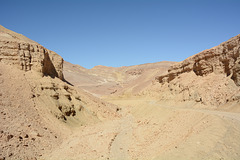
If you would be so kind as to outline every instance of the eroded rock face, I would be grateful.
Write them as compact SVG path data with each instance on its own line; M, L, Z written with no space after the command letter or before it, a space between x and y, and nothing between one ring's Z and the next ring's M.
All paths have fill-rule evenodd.
M236 85L240 86L240 61L238 61L234 66L232 70L233 70L233 73L231 78L235 81Z
M1 41L0 39L0 61L6 63L4 64L9 64L14 65L19 68L26 71L30 70L34 70L43 74L44 75L53 77L57 77L61 79L63 79L62 69L63 69L63 58L54 52L47 49L40 45L36 44L32 44L19 42L9 41Z
M167 74L155 78L158 83L156 83L156 91L159 99L163 101L170 101L175 103L182 102L187 102L200 103L207 106L212 106L217 107L229 103L235 102L239 103L240 83L240 35L237 35L229 40L217 46L199 53L190 57L185 60L174 65L170 67Z
M45 48L39 44L29 39L24 36L9 30L1 26L0 27L0 62L7 64L13 65L21 69L26 71L30 70L34 70L41 73L46 76L57 77L63 80L63 61L62 57L57 54L56 53Z
M157 88L158 95L158 99L162 100L173 101L177 103L182 102L188 102L199 103L205 105L209 107L216 107L224 104L229 103L240 100L239 96L240 94L240 88L236 86L236 85L232 79L222 74L218 74L212 73L206 76L198 76L193 72L189 72L187 73L183 73L173 80L171 82L162 84Z
M185 60L174 65L168 70L168 73L162 76L157 77L156 79L161 83L169 82L176 78L180 74L192 71L198 76L205 76L211 73L221 74L225 74L226 76L230 76L234 80L235 84L239 86L240 84L240 79L239 75L240 65L239 66L240 60L240 35L238 35L221 44L220 45L207 50L205 50L195 55L190 57Z

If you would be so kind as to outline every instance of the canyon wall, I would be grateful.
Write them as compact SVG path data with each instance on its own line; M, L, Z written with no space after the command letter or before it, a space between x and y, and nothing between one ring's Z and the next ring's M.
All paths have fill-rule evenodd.
M38 72L43 74L45 76L57 77L63 80L63 61L62 57L57 54L56 53L45 48L39 44L29 39L24 36L11 31L1 26L0 27L0 62L7 64L13 65L20 69L27 71L32 70L34 70Z
M205 50L197 54L190 57L183 61L173 65L170 68L166 74L156 77L156 81L149 90L142 94L150 94L156 97L157 94L159 100L163 101L180 102L193 102L192 105L195 103L200 104L207 106L218 107L227 103L231 103L233 102L239 104L240 96L240 55L240 35L238 35L224 42L217 46L210 49Z
M207 50L205 50L197 54L190 57L185 60L174 65L169 69L167 74L157 77L156 79L161 83L169 82L176 78L180 74L192 71L198 76L205 76L211 73L222 74L229 76L234 80L235 84L239 86L240 84L240 76L239 72L240 68L240 35L238 35L234 37L225 42L221 43L220 45Z

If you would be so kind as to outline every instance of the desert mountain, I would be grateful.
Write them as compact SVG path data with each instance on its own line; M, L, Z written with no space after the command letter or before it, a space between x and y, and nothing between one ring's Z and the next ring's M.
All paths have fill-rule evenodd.
M130 66L116 67L96 66L91 69L87 69L82 67L78 65L74 65L68 62L64 62L63 69L64 75L66 80L67 80L76 86L85 90L97 96L115 95L130 94L137 94L149 85L151 84L155 77L162 74L166 72L171 65L176 62L171 62L163 61L163 62L143 64L141 65Z
M199 159L229 159L238 160L240 156L240 138L239 65L240 39L239 35L213 48L199 53L181 62L163 62L116 68L103 66L99 66L89 69L66 62L56 53L47 49L24 36L0 26L0 159L31 159L48 160L109 159L115 160L124 159L140 159L169 160L182 159L186 160ZM102 99L93 96L94 94Z

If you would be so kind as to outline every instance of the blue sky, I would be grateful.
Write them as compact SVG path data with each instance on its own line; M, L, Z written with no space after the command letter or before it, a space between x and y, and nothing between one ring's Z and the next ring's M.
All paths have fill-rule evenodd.
M0 24L9 29L22 34L39 43L45 47L56 52L69 62L80 65L87 68L91 68L96 65L101 65L117 67L156 62L165 60L172 61L181 61L194 54L217 45L240 33L240 0L20 0L1 0L0 5Z

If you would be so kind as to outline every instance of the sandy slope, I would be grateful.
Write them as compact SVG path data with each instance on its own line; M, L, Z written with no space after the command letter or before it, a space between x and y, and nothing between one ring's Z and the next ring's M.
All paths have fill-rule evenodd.
M69 138L74 131L73 128L77 128L83 126L93 125L104 121L118 118L119 116L116 112L117 107L92 96L83 91L75 89L71 86L57 78L43 77L34 71L25 72L11 66L0 63L0 159L41 159L56 149Z
M134 143L131 144L129 155L130 159L138 158L143 159L185 159L218 159L222 158L227 159L239 159L239 153L240 145L238 142L240 139L239 130L240 132L240 114L225 112L194 109L181 109L173 107L170 108L166 106L158 105L158 103L154 101L149 101L136 99L134 100L115 100L111 102L118 104L118 105L131 106L130 112L137 123L137 127L133 129L132 139Z
M227 112L184 108L169 107L160 105L155 101L148 99L143 100L137 99L109 99L109 101L122 106L122 110L123 118L110 121L98 125L82 127L75 130L69 138L46 159L133 159L216 159L239 159L240 155L240 134L240 114Z
M0 63L0 131L0 158L4 159L34 159L37 157L41 157L45 154L49 154L51 151L51 149L56 147L63 141L64 135L61 133L63 132L68 133L65 126L61 123L47 111L47 107L43 108L37 105L36 106L36 101L33 97L33 91L32 93L31 83L29 83L27 78L30 73L26 73L22 71L17 70L10 66L4 65ZM59 128L61 128L61 132L59 132Z

